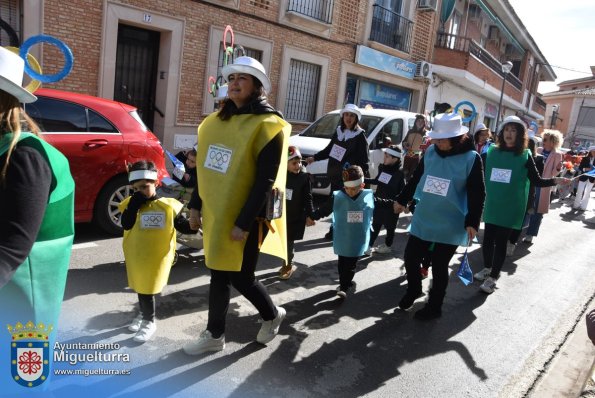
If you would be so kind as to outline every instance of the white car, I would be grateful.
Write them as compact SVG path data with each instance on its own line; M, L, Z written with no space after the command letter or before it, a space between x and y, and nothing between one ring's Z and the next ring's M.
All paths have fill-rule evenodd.
M383 162L384 155L381 149L386 137L390 138L393 145L400 145L407 131L413 126L416 114L411 112L404 111L377 109L367 109L361 108L362 118L359 123L365 132L370 151L369 160L369 169L370 177L374 178L377 174L379 165ZM304 159L317 153L326 147L340 122L340 110L334 110L321 117L300 133L290 138L290 145L298 147ZM313 193L326 195L330 195L330 181L327 176L328 160L321 160L307 166L307 170L312 176Z

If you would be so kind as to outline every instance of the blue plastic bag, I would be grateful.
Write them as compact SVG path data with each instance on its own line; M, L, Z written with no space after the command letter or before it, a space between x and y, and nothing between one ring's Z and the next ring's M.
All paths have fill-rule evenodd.
M473 272L471 268L468 260L468 256L467 249L466 250L461 263L457 272L457 275L462 282L467 286L473 282Z

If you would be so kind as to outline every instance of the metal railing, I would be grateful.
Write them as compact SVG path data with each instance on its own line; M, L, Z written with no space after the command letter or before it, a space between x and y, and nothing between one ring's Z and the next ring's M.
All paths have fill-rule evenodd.
M334 0L289 0L287 11L298 13L328 24L332 23L332 13Z
M495 58L491 53L482 47L476 42L470 38L439 32L435 46L441 48L450 49L456 51L462 51L473 55L500 76L504 78L504 74L502 71L502 63ZM506 77L506 81L519 90L522 90L522 83L515 75L508 73Z
M379 5L373 5L373 17L370 35L370 39L377 42L395 49L408 53L410 52L413 23L412 21L394 12Z

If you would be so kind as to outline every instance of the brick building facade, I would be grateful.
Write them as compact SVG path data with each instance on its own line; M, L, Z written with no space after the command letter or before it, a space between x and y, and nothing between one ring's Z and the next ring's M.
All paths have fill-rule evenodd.
M2 8L12 7L21 17L10 21L20 40L42 33L53 36L65 42L74 54L74 69L63 81L45 86L134 103L166 148L187 147L195 140L196 127L204 117L215 109L213 97L208 93L209 77L216 77L223 62L223 37L226 24L233 27L235 43L243 46L249 55L258 58L266 68L272 83L268 101L284 113L297 131L327 112L342 106L346 99L359 105L372 104L376 106L414 111L422 110L427 81L415 77L415 61L427 60L431 57L437 23L437 11L418 11L415 2L360 0L159 0L87 0L30 2L19 0L7 0L2 3ZM31 53L39 59L45 73L56 73L63 65L63 55L52 45L32 47ZM383 56L384 70L358 57L358 52L370 49ZM138 85L148 87L150 94L139 95L135 89ZM401 70L389 70L395 64Z

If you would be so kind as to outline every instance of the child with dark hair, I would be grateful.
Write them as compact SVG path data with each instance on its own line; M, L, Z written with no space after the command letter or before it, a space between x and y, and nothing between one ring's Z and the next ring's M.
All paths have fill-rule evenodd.
M369 245L371 224L375 203L384 205L388 207L392 205L393 201L374 197L372 190L364 188L364 172L360 166L349 166L342 174L344 188L334 192L330 199L320 208L315 211L312 218L315 220L333 214L332 221L333 228L339 232L333 235L333 248L338 257L338 268L340 285L337 289L337 296L342 299L346 298L349 290L353 290L354 285L353 280L358 259L362 256Z
M183 163L185 169L184 174L179 176L174 173L172 174L172 178L186 188L194 188L197 182L196 161L196 157L197 153L195 149L191 149L178 152L175 157Z
M311 185L309 175L303 171L301 163L302 157L298 148L294 146L289 146L288 151L288 159L287 176L285 196L286 200L286 226L288 262L282 266L279 272L280 278L285 280L290 278L294 270L292 262L294 255L294 241L303 239L306 224L308 226L314 225L314 221L310 218L314 210Z
M174 261L176 245L176 229L185 234L198 232L190 229L189 222L179 214L183 206L180 202L172 198L159 198L156 193L156 185L158 181L158 175L157 170L153 162L143 160L132 164L129 168L129 181L134 191L133 195L125 199L120 203L119 208L122 213L121 222L124 229L123 248L129 286L138 294L140 311L139 315L133 319L128 329L136 334L132 340L142 343L148 341L156 331L155 314L155 295L161 292L167 282L170 270Z
M376 178L363 180L367 184L377 185L375 196L380 198L394 200L404 187L404 178L403 173L400 169L402 152L398 146L394 145L383 149L384 153L384 162L380 165ZM390 254L399 215L395 214L392 208L376 207L373 214L373 220L369 246L365 254L370 255L373 251L380 254ZM383 225L386 229L385 243L373 248L374 243L380 232Z

